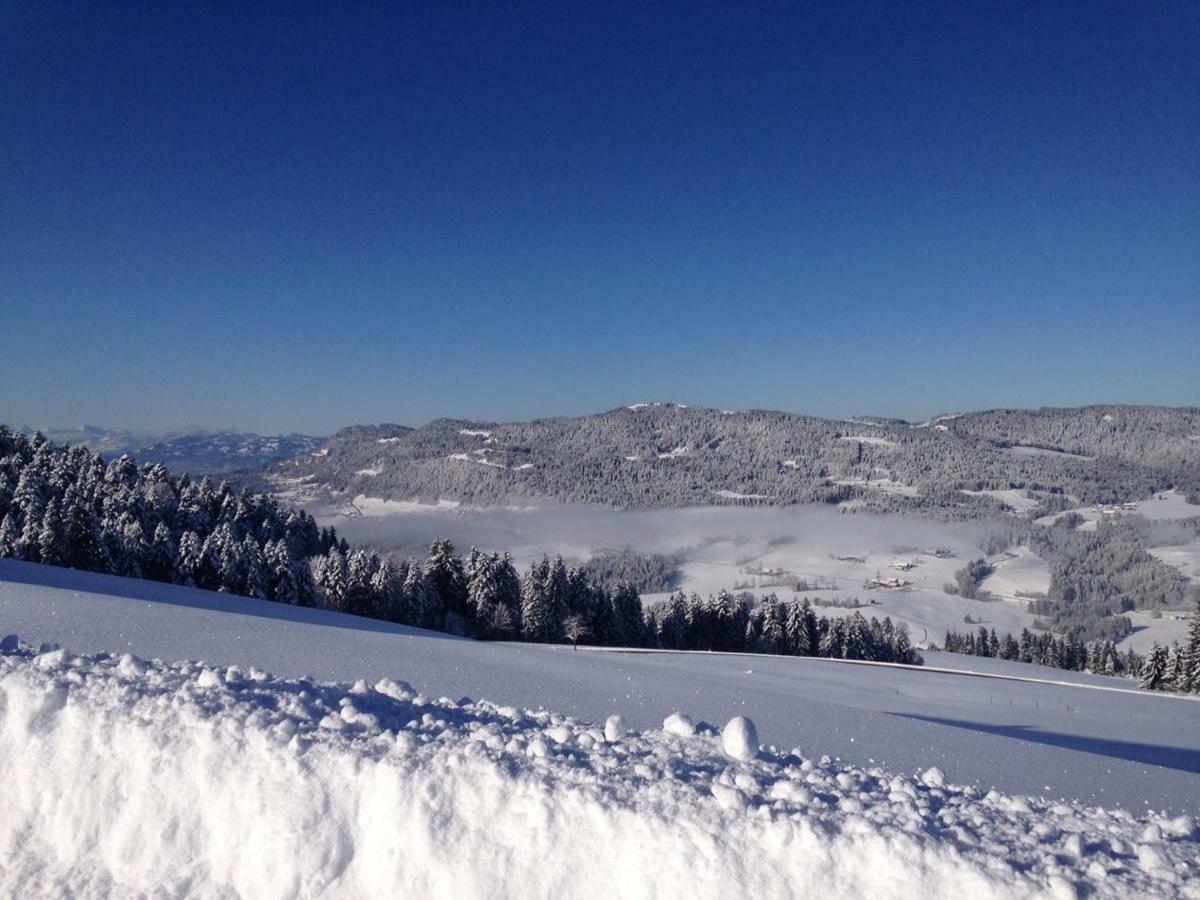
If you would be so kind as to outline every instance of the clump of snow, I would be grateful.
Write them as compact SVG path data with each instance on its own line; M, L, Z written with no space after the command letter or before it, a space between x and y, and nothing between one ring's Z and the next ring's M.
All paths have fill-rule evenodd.
M615 714L608 717L605 723L604 730L604 736L606 741L613 743L621 739L625 734L627 730L626 724L624 719L620 714Z
M137 657L127 653L121 656L118 662L117 671L122 675L128 678L137 678L145 675L147 671L147 667L146 663Z
M362 476L377 476L381 474L382 470L378 468L365 468L356 470L355 475Z
M769 495L761 494L746 494L723 489L713 491L714 495L727 499L741 500L742 499L751 499L760 500L770 499Z
M459 434L465 436L471 436L489 438L492 436L491 431L483 430L459 429Z
M918 779L770 750L733 768L714 736L681 741L657 731L625 734L617 744L598 740L591 724L553 713L418 696L401 682L334 684L224 671L222 690L205 685L221 673L202 664L150 662L132 679L124 658L62 654L54 667L39 666L33 651L19 647L0 656L0 784L5 786L0 828L0 896L364 896L402 884L413 896L755 896L759 897L894 896L901 885L924 897L1197 896L1200 851L1193 821L991 793L925 776Z
M688 737L693 736L696 732L696 725L690 717L681 713L675 712L668 716L663 723L663 730L667 733L682 737Z
M657 459L673 459L685 455L689 449L686 445L675 446L670 451L657 453Z
M722 747L727 755L734 759L745 762L754 759L759 754L759 744L757 730L753 722L747 718L740 715L731 719L721 732Z
M921 780L924 785L935 788L939 788L945 785L945 776L942 770L937 767L930 767L921 774Z

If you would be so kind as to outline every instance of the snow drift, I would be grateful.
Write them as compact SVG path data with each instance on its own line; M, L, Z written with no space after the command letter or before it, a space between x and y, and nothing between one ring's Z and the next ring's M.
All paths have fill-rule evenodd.
M9 896L134 894L269 897L312 896L529 897L818 896L1200 896L1200 846L1192 819L1145 817L949 786L932 770L914 778L849 767L764 747L751 754L752 722L734 725L735 741L703 722L690 734L657 730L629 734L616 719L601 728L569 718L480 702L427 698L396 681L349 685L276 679L258 671L31 650L8 641L0 656L0 893Z

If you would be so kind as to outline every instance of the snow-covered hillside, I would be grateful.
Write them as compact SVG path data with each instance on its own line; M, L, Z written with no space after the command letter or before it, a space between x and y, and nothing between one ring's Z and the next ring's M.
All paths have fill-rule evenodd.
M651 729L676 710L715 724L743 714L755 720L764 741L868 767L876 764L901 773L939 766L955 783L1144 810L1200 815L1200 701L1137 692L1129 681L947 654L927 654L928 669L943 665L1059 682L1079 680L1077 687L938 673L921 669L863 666L813 659L712 654L611 653L542 645L482 643L356 617L153 583L0 560L0 632L14 632L30 643L55 642L76 652L129 652L144 658L207 660L211 665L254 667L285 677L311 676L321 680L404 679L429 696L478 697L523 708L545 708L594 723L618 712L636 729Z
M403 681L339 684L275 679L257 669L146 662L131 655L74 656L62 650L34 653L8 638L0 648L0 778L7 790L0 826L0 889L7 895L374 896L477 897L843 896L1001 897L1196 896L1200 843L1191 817L1138 816L950 785L937 767L909 776L848 766L793 750L759 747L752 723L736 718L721 733L675 714L658 729L632 731L615 715L599 726L543 711L421 695Z

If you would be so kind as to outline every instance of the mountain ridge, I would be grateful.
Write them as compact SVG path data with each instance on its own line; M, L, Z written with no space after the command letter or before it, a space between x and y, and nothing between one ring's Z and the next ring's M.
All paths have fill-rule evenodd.
M919 424L872 417L836 420L774 410L720 410L665 402L630 405L584 416L558 416L506 423L443 416L415 429L400 425L354 426L338 431L319 449L269 463L254 478L267 490L308 500L362 495L383 500L450 500L479 505L551 502L583 502L623 508L749 503L780 504L820 502L887 512L930 511L967 518L1006 510L1005 502L987 492L1030 491L1039 512L1056 512L1078 503L1119 503L1173 488L1200 498L1200 409L1108 404L1028 410L1001 409L939 415Z

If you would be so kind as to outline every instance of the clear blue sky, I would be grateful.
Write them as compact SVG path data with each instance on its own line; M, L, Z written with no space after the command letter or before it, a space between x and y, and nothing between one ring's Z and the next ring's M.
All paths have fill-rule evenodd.
M420 423L441 414L500 419L589 412L654 398L731 408L779 408L832 416L870 412L915 418L950 409L1097 402L1200 404L1200 3L1092 3L803 4L407 3L4 4L0 41L0 421L149 428L192 424L320 433L361 421Z

